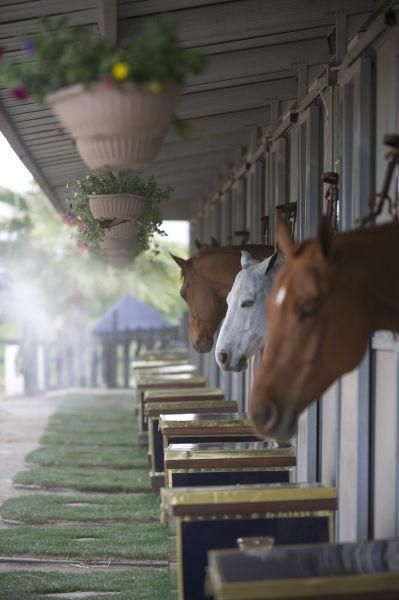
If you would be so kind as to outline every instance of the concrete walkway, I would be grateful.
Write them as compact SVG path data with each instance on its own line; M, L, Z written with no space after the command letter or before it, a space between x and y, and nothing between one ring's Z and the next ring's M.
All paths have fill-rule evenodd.
M37 448L39 440L50 416L58 404L59 396L41 396L4 399L0 398L0 505L9 497L20 495L22 491L12 486L12 479L16 473L24 469L24 458L31 451Z

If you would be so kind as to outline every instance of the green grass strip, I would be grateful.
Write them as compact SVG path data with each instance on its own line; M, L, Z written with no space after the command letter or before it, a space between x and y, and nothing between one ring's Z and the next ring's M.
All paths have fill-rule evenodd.
M104 446L132 446L137 443L137 430L132 428L132 431L124 432L107 432L103 433L93 432L64 432L46 433L41 437L40 442L43 445L55 444L58 445L81 445Z
M77 468L66 466L62 467L39 467L31 470L18 473L14 478L14 482L20 484L36 485L46 488L70 488L82 491L115 492L145 492L149 491L149 477L148 470L143 469L119 470L113 469L101 470Z
M38 524L54 521L146 521L152 520L159 521L159 504L154 494L116 495L111 494L103 495L78 494L66 496L58 494L33 494L25 496L11 498L4 502L0 509L1 518L20 521L25 523Z
M156 523L138 523L132 524L101 526L39 526L25 525L1 529L0 542L0 554L4 556L19 555L41 557L61 557L78 558L83 560L91 558L118 559L166 559L168 554L167 547L167 533L166 526Z
M26 455L25 462L39 464L46 466L61 466L66 465L74 467L88 467L95 466L99 467L130 468L144 468L148 467L147 449L136 447L129 448L125 447L106 447L94 448L90 446L77 448L73 447L59 445L61 446L43 447L39 448Z
M136 422L132 421L128 423L122 422L116 424L111 424L108 422L86 423L87 422L79 423L70 422L54 423L49 423L47 427L47 432L60 433L80 433L84 435L88 433L97 433L101 434L108 433L128 433L137 428Z
M93 591L98 591L99 595L93 596L89 600L105 600L109 599L122 600L168 600L168 575L165 569L139 569L135 568L124 571L93 572L78 574L70 574L55 572L42 573L38 572L26 572L0 573L0 600L42 600L45 595L50 600L55 597L50 594L59 593ZM105 596L99 593L99 592L121 592L114 596Z

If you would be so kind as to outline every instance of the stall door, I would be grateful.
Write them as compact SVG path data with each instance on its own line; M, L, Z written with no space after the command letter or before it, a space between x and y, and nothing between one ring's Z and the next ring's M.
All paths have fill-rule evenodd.
M339 423L339 454L338 477L339 508L337 529L339 542L367 539L368 534L369 449L370 361L368 353L359 368L341 378L341 401ZM371 159L372 141L371 104L372 96L371 62L370 58L361 58L349 68L339 72L341 145L340 169L341 173L341 229L352 229L356 224L356 220L367 212L367 204L372 191L372 163Z
M314 235L317 230L321 209L321 193L320 132L320 110L318 105L312 105L301 114L298 121L298 162L299 182L297 216L297 238L302 240ZM297 481L315 481L317 477L317 451L318 439L317 435L318 409L318 403L314 402L299 418L297 445Z

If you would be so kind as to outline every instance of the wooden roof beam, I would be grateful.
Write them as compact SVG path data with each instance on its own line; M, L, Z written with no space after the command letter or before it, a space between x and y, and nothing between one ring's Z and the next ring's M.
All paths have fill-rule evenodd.
M115 46L118 39L118 0L98 0L99 6L98 5L99 13L99 27L101 35L112 45Z

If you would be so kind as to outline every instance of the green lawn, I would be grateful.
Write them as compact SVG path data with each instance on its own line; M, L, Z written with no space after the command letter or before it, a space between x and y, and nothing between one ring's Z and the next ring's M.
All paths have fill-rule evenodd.
M5 556L21 555L41 557L52 556L86 559L93 558L116 559L166 559L168 555L167 548L167 535L166 526L156 523L138 523L132 524L101 526L42 526L22 525L1 529L0 542L0 555Z
M0 530L0 556L55 557L89 561L95 559L167 560L168 554L168 539L166 527L159 523L159 504L157 498L150 492L146 450L137 446L138 423L135 416L133 395L67 396L51 419L41 441L45 446L32 451L24 460L37 466L16 475L14 483L40 486L44 488L70 488L77 491L70 494L52 493L44 494L36 493L8 499L0 508L1 518L23 522L23 525L5 527ZM40 600L53 598L52 593L95 591L94 600L107 600L101 592L117 592L117 600L167 600L169 593L167 569L94 570L82 568L82 574L59 572L30 572L0 573L0 600Z
M137 442L137 428L132 428L132 431L112 431L103 433L86 431L87 432L78 431L50 432L44 434L39 441L43 445L53 444L70 445L114 446L134 446Z
M67 466L53 467L47 467L43 466L31 470L18 473L14 478L14 482L20 484L36 485L46 488L70 488L82 491L115 492L146 492L150 490L149 481L148 469L106 469L102 470L98 469L91 469L75 468Z
M129 433L133 430L137 430L137 425L135 420L125 418L124 420L111 422L105 421L99 421L91 422L87 420L83 421L75 420L52 421L48 423L47 431L51 432L70 433L79 433L83 435L87 433L97 433L101 434L106 433Z
M147 449L136 447L104 447L95 448L88 446L55 446L41 447L28 454L24 460L28 463L40 464L44 466L58 466L67 465L75 467L113 467L121 469L132 468L144 468L148 467Z
M88 572L82 568L82 574L68 574L56 572L40 573L30 572L0 573L0 600L43 600L44 595L48 600L52 599L51 593L86 591L97 591L101 592L110 591L121 592L114 597L118 600L168 600L168 575L166 570L154 569L138 569L134 568L127 571ZM108 597L100 595L91 596L90 600L103 600Z
M52 521L159 521L159 503L155 495L151 494L127 494L123 495L111 494L103 495L77 494L68 496L53 494L44 495L36 494L12 498L3 503L0 510L1 518L15 520L33 524L46 523Z

